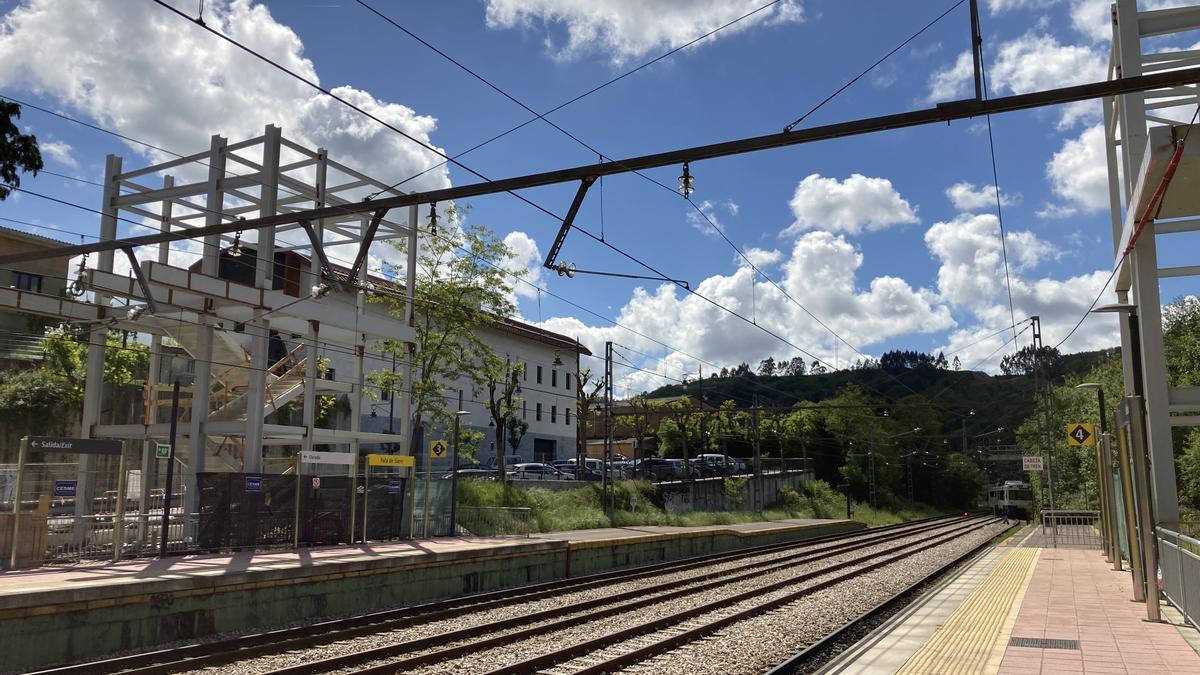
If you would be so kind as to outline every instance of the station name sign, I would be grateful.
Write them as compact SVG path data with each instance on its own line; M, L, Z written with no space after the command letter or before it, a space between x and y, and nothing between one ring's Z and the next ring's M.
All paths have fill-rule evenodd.
M83 454L121 455L123 445L121 441L92 439L48 437L33 436L28 438L28 446L29 451L46 452L55 452Z
M368 466L384 466L413 468L415 465L415 458L411 455L368 454Z

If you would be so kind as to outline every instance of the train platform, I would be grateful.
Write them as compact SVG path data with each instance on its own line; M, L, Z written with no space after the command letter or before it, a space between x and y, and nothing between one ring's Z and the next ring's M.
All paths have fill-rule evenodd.
M1131 573L1113 571L1099 550L1076 547L1047 548L1040 539L1040 528L1030 526L951 575L827 665L822 673L927 675L943 673L1021 675L1041 673L1094 673L1112 675L1127 673L1200 673L1200 633L1165 603L1162 622L1147 622L1145 604L1133 601Z
M95 565L59 566L0 573L0 652L7 667L35 669L55 663L95 658L125 650L142 649L219 634L252 631L369 612L638 565L840 533L865 527L855 521L798 519L695 528L646 526L538 534L525 538L458 537L282 551L183 556ZM49 662L38 654L55 654Z

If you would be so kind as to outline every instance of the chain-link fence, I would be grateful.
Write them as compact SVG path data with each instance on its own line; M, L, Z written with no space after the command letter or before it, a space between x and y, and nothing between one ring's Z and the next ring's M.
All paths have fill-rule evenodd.
M491 537L529 537L532 529L532 521L531 508L481 507L467 507L459 506L456 513L457 530L460 534Z

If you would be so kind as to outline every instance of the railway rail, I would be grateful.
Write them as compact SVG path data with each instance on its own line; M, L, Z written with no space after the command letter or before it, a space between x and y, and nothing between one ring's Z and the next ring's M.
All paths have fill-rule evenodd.
M797 596L836 584L840 580L986 527L994 519L943 518L742 550L523 587L304 626L56 669L42 673L180 673L221 667L222 672L288 674L339 672L388 673L426 668L436 670L478 654L611 621L698 597L708 601L589 640L575 641L567 648L538 651L525 660L500 659L504 672L530 672L551 667L557 672L602 672L586 661L589 653L627 643L633 646L598 666L612 669L632 658L628 653L648 654L668 648L667 640L677 644L753 613L749 608L727 609L769 594L776 607ZM720 625L695 623L705 612L721 612ZM481 673L490 669L477 664L465 669Z

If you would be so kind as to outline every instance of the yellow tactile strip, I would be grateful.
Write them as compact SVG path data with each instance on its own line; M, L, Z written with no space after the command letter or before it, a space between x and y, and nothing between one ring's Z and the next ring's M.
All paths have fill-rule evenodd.
M1034 548L1021 548L1010 551L933 635L905 664L897 673L908 675L995 673L1000 661L992 657L996 651L1002 656L1007 639L1006 632L1011 633L1014 618L1041 550Z

